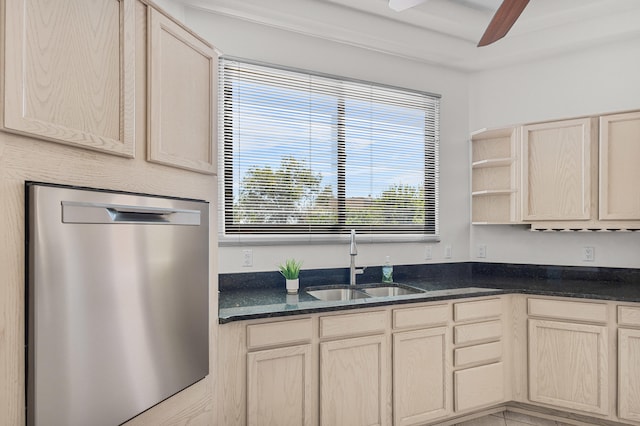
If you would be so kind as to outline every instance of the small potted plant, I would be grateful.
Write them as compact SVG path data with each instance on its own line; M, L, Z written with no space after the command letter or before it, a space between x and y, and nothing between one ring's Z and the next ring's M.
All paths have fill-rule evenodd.
M286 289L288 294L297 294L299 287L299 273L303 262L295 259L287 259L284 263L279 266L279 272L283 275L286 280Z

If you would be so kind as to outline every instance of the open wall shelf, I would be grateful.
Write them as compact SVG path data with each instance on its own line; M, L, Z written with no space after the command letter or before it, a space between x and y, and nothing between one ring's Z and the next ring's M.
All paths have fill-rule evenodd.
M472 224L510 224L519 222L518 183L518 128L505 128L501 129L483 130L473 133L471 138L472 150Z

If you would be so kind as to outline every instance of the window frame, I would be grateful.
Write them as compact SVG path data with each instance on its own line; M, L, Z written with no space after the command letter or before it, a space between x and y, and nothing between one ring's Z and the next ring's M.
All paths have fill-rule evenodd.
M224 56L220 58L219 107L219 142L220 146L219 177L219 245L235 245L249 242L259 245L284 244L291 243L318 244L348 241L350 229L355 229L359 234L359 240L365 242L420 242L440 240L439 223L439 165L440 123L439 108L441 95L432 93L300 69L276 65L234 57ZM392 225L393 230L405 229L409 231L422 230L418 232L395 233L391 232L374 232L379 229L389 228L389 225L351 225L346 223L346 173L339 170L346 166L346 138L344 134L344 126L337 125L337 169L338 180L337 187L338 223L330 225L286 224L277 224L282 233L271 233L259 232L263 229L273 228L274 224L263 225L257 224L246 225L233 223L234 188L233 173L233 149L233 141L229 143L226 136L227 114L228 105L225 101L229 95L225 82L224 65L228 62L235 62L342 81L370 85L377 88L396 90L422 95L435 101L432 142L427 143L427 120L425 116L424 143L425 147L423 191L427 194L429 189L432 195L424 197L424 207L425 219L423 225ZM338 121L344 121L344 98L339 98L338 104L342 103L342 109L338 106ZM427 173L427 167L431 167L431 174Z

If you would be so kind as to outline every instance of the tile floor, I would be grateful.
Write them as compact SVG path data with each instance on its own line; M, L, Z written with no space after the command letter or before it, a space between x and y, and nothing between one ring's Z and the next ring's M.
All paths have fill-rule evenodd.
M573 426L568 424L564 423L513 412L505 411L505 412L493 414L488 416L472 420L457 424L456 426Z

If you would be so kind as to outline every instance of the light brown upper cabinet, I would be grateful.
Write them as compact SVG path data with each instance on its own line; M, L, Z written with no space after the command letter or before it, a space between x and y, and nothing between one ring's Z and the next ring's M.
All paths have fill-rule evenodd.
M135 59L134 0L114 0L95 2L83 0L71 0L63 2L38 2L27 0L5 0L4 30L5 44L4 59L3 128L8 131L129 157L134 157L134 65Z
M149 161L209 174L216 174L216 150L215 146L217 111L217 92L216 88L218 56L213 47L186 29L153 8L149 8L148 39L148 109L149 119L148 128L149 148L148 157Z
M618 331L618 360L619 364L618 373L618 414L620 418L632 421L640 422L640 330L621 328Z
M600 220L640 220L640 169L638 165L640 161L640 112L631 112L604 116L600 117L600 153L599 216Z
M591 218L592 190L597 184L597 144L595 139L597 135L597 120L593 118L584 118L523 126L522 143L522 203L523 221L569 221L587 220Z

